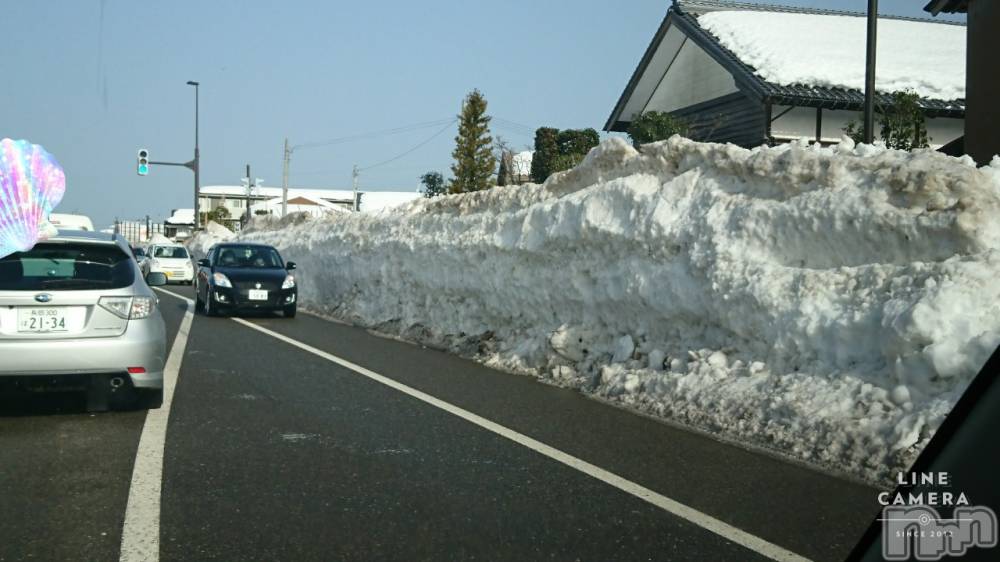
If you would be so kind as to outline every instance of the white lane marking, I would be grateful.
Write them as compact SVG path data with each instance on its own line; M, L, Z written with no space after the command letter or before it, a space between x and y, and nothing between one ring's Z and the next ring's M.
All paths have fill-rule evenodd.
M769 558L782 561L809 562L806 558L638 484L576 457L466 410L339 357L243 319L232 317L231 320L348 369L368 378L461 418L475 425L501 436L592 477L690 522L723 538ZM168 293L191 304L193 300L174 293Z
M189 302L164 367L164 394L161 408L147 412L134 464L123 528L120 552L120 562L155 562L159 560L161 496L164 446L172 399L183 357L193 317L192 306Z

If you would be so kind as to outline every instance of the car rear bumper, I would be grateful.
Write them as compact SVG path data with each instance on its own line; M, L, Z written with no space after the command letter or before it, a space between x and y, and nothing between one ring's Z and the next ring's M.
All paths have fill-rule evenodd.
M137 388L163 388L163 372L166 355L165 329L161 316L147 319L130 321L125 333L118 337L53 340L0 340L0 378L52 377L57 378L63 375L79 375L85 378L116 373L124 376ZM128 367L143 367L145 373L129 374Z

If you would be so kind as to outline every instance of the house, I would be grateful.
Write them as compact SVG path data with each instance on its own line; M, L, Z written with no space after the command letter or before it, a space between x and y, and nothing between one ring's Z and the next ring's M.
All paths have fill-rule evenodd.
M512 151L506 150L502 154L498 176L498 183L502 185L519 185L531 181L531 165L534 152L530 150L521 151L516 153Z
M350 207L336 204L323 199L304 195L297 195L286 200L286 213L307 213L313 216L318 217L333 213L351 213ZM253 210L255 214L265 212L271 215L280 216L282 209L282 201L279 196L254 205Z
M229 218L223 221L231 228L238 229L241 217L247 214L248 206L251 215L262 213L281 215L282 187L253 187L251 193L247 195L247 188L240 186L215 185L200 187L199 209L203 213L208 213L220 207L227 208ZM355 192L350 190L312 189L289 187L287 196L288 212L296 212L292 205L303 205L303 209L312 214L338 210L351 211L355 205ZM419 192L379 191L358 191L358 207L361 212L375 211L420 197Z
M632 120L647 111L667 112L688 122L692 139L703 141L728 142L748 147L785 142L805 137L825 143L838 142L849 122L861 123L864 97L866 17L861 13L709 0L674 0L603 129L626 132ZM965 107L965 26L958 23L880 15L876 83L876 105L889 103L892 92L911 89L919 95L932 147L936 148L962 136Z
M163 235L175 241L181 241L187 239L193 234L194 226L194 209L173 209L170 217L164 220Z
M994 155L1000 154L1000 105L996 104L1000 96L1000 74L996 69L996 56L1000 51L1000 5L994 0L931 0L924 9L935 15L942 13L966 13L968 22L966 72L966 119L961 149L956 152L969 154L981 165L988 164Z

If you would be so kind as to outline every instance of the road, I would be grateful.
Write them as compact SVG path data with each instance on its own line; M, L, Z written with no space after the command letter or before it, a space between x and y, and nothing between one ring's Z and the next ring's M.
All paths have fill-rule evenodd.
M373 335L364 330L303 314L294 319L262 317L240 319L193 317L185 341L181 328L192 294L187 287L172 287L160 297L171 343L180 331L185 344L170 410L165 441L157 445L154 419L141 412L86 414L76 396L44 396L29 403L4 404L0 427L0 560L126 560L132 555L121 549L126 517L148 517L152 523L128 527L126 543L149 549L144 559L179 560L691 560L842 559L877 512L877 490L640 416L525 377L502 373L441 352ZM157 450L163 454L162 476L151 467ZM144 492L146 484L158 486L162 494Z

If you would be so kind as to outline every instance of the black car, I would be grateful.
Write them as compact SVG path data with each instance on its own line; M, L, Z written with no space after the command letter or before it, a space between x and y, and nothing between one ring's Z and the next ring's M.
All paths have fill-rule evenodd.
M196 277L196 308L211 316L224 312L251 311L281 311L286 318L295 317L297 305L297 289L294 277L290 272L297 266L292 262L285 263L276 249L268 245L240 242L218 244L212 247L205 258L198 261L198 271Z

